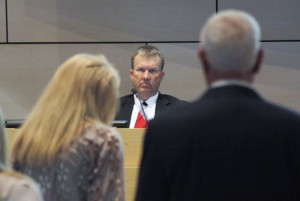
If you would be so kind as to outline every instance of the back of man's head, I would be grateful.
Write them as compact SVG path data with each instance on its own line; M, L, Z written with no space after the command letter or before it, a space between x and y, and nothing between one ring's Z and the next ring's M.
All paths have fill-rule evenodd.
M207 59L213 69L221 73L236 72L245 72L251 69L255 62L260 45L260 39L261 35L260 26L253 16L245 12L236 10L224 10L210 17L200 33L201 48L205 51Z

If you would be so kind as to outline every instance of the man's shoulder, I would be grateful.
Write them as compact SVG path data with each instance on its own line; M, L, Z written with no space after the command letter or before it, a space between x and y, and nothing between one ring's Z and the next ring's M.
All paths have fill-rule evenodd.
M122 100L126 100L134 97L133 96L132 94L128 94L128 95L121 96L120 99Z
M121 105L122 103L126 103L131 100L135 100L134 99L132 94L130 94L122 96L119 98L120 100Z
M159 95L159 99L164 99L168 100L172 103L188 103L187 101L180 99L174 96L168 94L164 94L160 93Z
M300 122L300 112L296 110L290 108L285 105L283 105L270 101L265 101L266 105L268 105L269 109L268 111L270 111L269 114L273 114L272 115L274 119L274 116L278 116L278 118L289 119L294 119L299 122Z

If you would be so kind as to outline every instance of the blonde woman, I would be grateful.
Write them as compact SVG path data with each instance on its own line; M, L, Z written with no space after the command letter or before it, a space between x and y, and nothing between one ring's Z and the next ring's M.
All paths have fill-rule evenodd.
M21 128L13 144L12 153L14 168L32 177L40 184L45 201L96 201L124 200L123 152L121 139L117 131L110 126L116 112L120 81L119 74L103 55L77 54L65 61L58 69L31 113Z
M10 170L7 160L7 142L3 122L1 111L0 112L0 200L3 201L43 201L43 199L40 190L35 182L31 179L19 173Z

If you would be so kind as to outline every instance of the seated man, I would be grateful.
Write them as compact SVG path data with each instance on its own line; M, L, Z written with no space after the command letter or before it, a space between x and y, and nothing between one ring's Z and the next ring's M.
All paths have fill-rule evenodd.
M132 90L133 94L127 95L120 98L120 108L119 112L116 117L116 120L127 120L129 128L147 128L147 122L155 117L167 112L176 108L180 105L187 102L172 96L159 93L159 87L161 82L164 76L163 67L164 69L164 58L162 54L159 49L153 46L149 45L144 45L136 50L131 59L131 68L129 72L133 88ZM141 119L143 122L139 124L137 119ZM143 104L143 108L141 107Z

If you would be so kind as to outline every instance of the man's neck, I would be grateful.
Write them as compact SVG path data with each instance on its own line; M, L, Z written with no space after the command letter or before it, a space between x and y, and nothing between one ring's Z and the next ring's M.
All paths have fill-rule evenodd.
M208 74L210 75L206 75L207 84L210 86L214 84L212 83L218 82L224 80L233 80L241 82L245 82L251 84L253 80L253 74L252 74L248 72L243 73L239 72L235 73L234 72L226 73L219 73L216 72L212 73Z
M244 81L245 80L233 79L223 79L221 80L216 81L212 83L211 83L209 87L212 88L220 87L224 86L235 85L247 87L252 87L250 82Z
M138 98L139 98L143 101L146 101L150 98L157 95L159 92L157 92L153 94L146 94L140 93L142 94L137 94Z
M150 106L151 106L156 103L159 93L158 91L155 95L150 97L149 99L145 100L139 99L143 101L144 101ZM140 102L137 96L135 94L134 98L135 100L135 104L140 105Z

